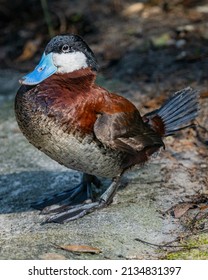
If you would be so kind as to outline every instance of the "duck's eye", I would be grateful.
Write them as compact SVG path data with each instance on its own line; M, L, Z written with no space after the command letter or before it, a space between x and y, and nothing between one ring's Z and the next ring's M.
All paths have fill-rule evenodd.
M62 47L62 50L64 53L69 52L70 48L68 44L64 44Z

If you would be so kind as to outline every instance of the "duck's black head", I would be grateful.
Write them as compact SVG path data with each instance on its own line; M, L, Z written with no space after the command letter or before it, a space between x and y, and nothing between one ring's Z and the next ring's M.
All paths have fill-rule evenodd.
M52 38L46 47L42 57L39 63L32 73L30 73L23 77L20 81L21 84L31 85L35 85L41 82L55 73L59 74L70 73L77 70L89 67L96 72L98 69L98 65L94 54L87 44L80 36L76 35L59 35Z

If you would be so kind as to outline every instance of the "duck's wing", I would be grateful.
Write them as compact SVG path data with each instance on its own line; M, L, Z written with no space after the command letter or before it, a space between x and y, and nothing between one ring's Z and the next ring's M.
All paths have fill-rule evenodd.
M108 96L104 98L103 102L107 102L101 108L97 114L97 118L94 124L94 133L98 140L105 146L131 154L136 154L141 151L147 147L156 147L164 146L161 136L154 131L150 126L143 121L136 107L126 99L119 96L108 94Z

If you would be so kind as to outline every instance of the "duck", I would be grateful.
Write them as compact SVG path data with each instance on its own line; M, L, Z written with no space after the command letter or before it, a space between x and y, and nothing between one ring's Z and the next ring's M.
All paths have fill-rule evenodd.
M97 210L110 205L120 185L122 176L134 167L138 167L149 161L153 154L157 153L161 148L165 148L164 138L192 125L198 114L199 107L198 98L198 91L188 87L178 91L169 98L160 108L141 116L137 108L131 101L96 84L96 78L99 66L94 53L81 36L74 34L65 34L53 37L47 44L39 63L34 70L24 76L20 80L20 85L15 98L15 113L17 122L22 133L32 145L60 164L68 168L79 171L83 174L80 184L72 188L40 201L35 202L32 206L49 215L45 222L65 223L82 217ZM98 188L101 184L100 177L108 178L112 180L109 186L97 200L93 200L92 189L93 185ZM56 204L67 198L68 203L51 209L49 205Z

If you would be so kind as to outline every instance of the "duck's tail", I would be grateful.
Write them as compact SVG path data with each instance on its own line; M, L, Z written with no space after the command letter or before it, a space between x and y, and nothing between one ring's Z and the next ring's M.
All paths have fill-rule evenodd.
M158 109L145 115L144 115L143 119L159 134L163 137L175 134L178 131L192 125L194 121L198 114L199 109L198 98L198 91L194 90L189 87L181 90L177 92Z

